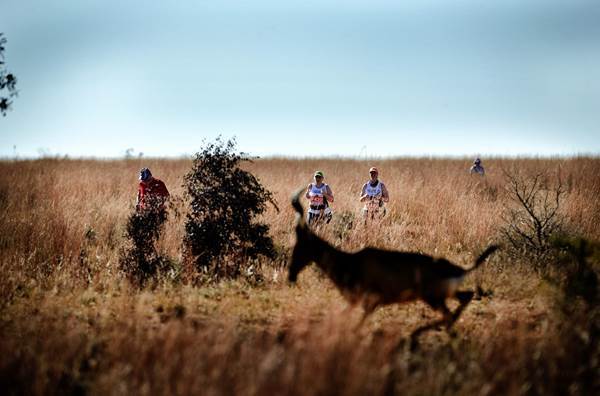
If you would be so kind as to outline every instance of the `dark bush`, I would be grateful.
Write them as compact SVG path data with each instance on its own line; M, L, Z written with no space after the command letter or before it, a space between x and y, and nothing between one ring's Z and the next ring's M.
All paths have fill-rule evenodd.
M600 243L589 241L583 238L578 237L558 236L552 239L552 245L558 250L557 273L567 300L571 302L573 298L580 297L589 305L596 305L598 298L598 276L597 272L600 271Z
M244 153L237 153L235 139L224 142L219 138L213 143L209 143L195 155L192 168L185 178L184 188L191 203L185 226L186 233L184 242L186 253L186 260L191 266L193 276L197 279L198 274L208 275L208 279L233 278L256 269L253 262L260 256L275 258L275 251L272 239L268 234L270 228L265 224L256 222L256 217L264 213L269 202L278 210L276 203L271 192L265 189L253 174L240 168L241 163L250 160Z
M128 218L125 235L127 239L127 246L120 251L119 264L120 268L131 283L142 288L150 279L155 279L157 275L169 267L170 263L169 259L159 254L156 248L156 242L159 240L162 229L167 219L167 212L162 204L155 204L144 210L137 210L131 214Z

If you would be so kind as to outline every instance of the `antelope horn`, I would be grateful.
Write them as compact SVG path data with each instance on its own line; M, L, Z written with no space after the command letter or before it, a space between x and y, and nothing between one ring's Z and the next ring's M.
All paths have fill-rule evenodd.
M304 189L300 189L293 195L291 203L294 209L298 212L297 219L297 223L298 225L302 225L306 222L305 221L303 214L304 214L303 208L300 202L300 197Z

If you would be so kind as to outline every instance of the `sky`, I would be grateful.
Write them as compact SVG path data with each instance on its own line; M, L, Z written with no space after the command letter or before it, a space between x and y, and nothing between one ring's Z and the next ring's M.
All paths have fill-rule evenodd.
M197 151L207 139L236 137L239 150L262 156L396 156L555 155L600 154L600 2L571 0L493 1L385 1L381 0L303 1L176 1L1 0L0 29L8 40L5 53L6 68L17 76L19 95L6 117L0 117L0 157L52 155L119 157L129 151L155 157L188 155Z

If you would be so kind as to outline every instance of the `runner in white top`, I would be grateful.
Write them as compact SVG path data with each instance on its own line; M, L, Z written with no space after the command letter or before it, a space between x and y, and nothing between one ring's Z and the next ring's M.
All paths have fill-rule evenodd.
M389 195L386 187L384 183L378 180L378 170L375 166L369 169L370 176L370 180L363 185L360 198L360 202L366 203L363 209L363 215L366 221L369 218L373 219L377 216L380 218L384 216L386 212L385 203L389 202Z
M332 218L332 212L329 203L334 201L333 193L329 185L323 183L324 175L322 171L316 171L314 175L315 182L308 185L305 197L309 200L308 219L308 224L311 225L316 224L322 221L329 223Z

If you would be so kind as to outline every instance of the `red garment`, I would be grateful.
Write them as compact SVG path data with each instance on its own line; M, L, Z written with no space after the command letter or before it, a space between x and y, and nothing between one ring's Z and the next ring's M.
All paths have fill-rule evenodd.
M164 183L160 179L152 178L147 182L142 181L139 183L137 204L139 208L144 209L147 204L151 201L163 203L170 195Z

